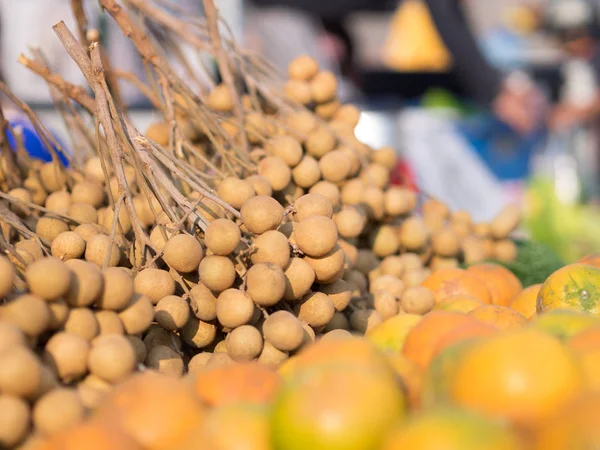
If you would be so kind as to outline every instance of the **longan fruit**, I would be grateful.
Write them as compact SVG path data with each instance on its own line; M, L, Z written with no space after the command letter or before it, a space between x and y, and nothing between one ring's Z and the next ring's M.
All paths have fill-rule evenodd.
M50 312L46 303L43 299L38 296L30 294L22 294L10 300L0 306L0 320L13 324L29 337L35 338L48 329L50 318Z
M350 316L349 321L352 329L365 334L383 322L383 320L379 312L371 309L364 310L355 310Z
M181 355L171 348L164 345L157 345L150 349L146 357L145 364L148 368L153 369L162 374L179 377L184 373L184 363Z
M15 249L20 250L24 250L30 253L36 261L44 257L44 254L42 248L38 242L34 239L28 239L17 242L15 245Z
M277 265L283 269L287 266L290 260L290 250L288 240L285 235L278 231L274 230L270 230L254 239L252 247L253 250L250 257L252 264L267 263L272 263Z
M408 250L418 251L424 247L428 241L429 237L429 233L424 223L419 217L413 216L403 221L399 230L399 239L401 247Z
M323 339L327 336L327 340L333 338L337 338L338 336L349 337L352 335L346 330L350 330L350 324L348 318L342 312L336 311L330 321L323 330L324 335L320 338ZM330 333L335 330L339 331L343 331L346 333Z
M313 343L316 341L316 335L315 331L310 325L305 322L301 322L301 324L303 328L304 333L304 337L302 347L304 347ZM318 329L320 330L325 327L319 327Z
M215 111L222 112L229 112L233 110L234 104L234 99L231 92L229 88L226 84L219 84L213 88L208 97L206 103L208 107Z
M366 207L369 217L377 221L379 221L383 219L385 215L384 196L384 192L376 186L367 186L363 193L363 207Z
M67 231L60 234L52 241L51 250L52 255L64 261L65 260L79 258L84 254L86 243L80 235L71 231Z
M115 221L115 212L111 207L102 209L104 212L101 217L100 209L97 213L98 215L98 221L106 230L111 230L113 226L113 222ZM128 213L127 208L123 207L119 210L118 219L118 226L120 226L123 233L128 233L132 228L132 223ZM116 229L119 231L119 228Z
M12 291L16 273L15 267L6 257L0 256L0 298L4 297Z
M177 234L169 239L163 249L162 259L172 268L183 273L189 273L197 269L204 255L204 252L200 243L195 237L188 234Z
M434 307L435 302L433 293L427 288L420 286L414 286L406 289L401 298L400 305L405 312L411 314L423 315L430 311Z
M232 329L250 323L254 315L255 307L251 298L245 293L237 289L227 289L218 295L216 307L216 316L219 323L224 327Z
M134 281L128 271L119 267L109 267L104 272L104 278L103 289L101 294L96 302L97 307L108 310L119 311L127 307L134 293ZM143 276L150 278L152 274L148 274ZM173 293L174 291L174 280L173 283ZM173 279L167 274L171 280Z
M267 307L272 306L279 302L283 297L286 285L284 273L282 269L278 265L270 263L260 263L252 266L246 273L246 292L253 302L260 306Z
M485 222L480 222L482 223L475 223L473 226L473 231L476 237L487 238L491 236L491 226L489 223Z
M397 253L399 248L399 242L396 231L392 226L384 225L377 228L371 233L369 241L370 241L370 245L373 251L378 257L383 258Z
M485 260L487 255L483 240L475 236L467 236L462 240L461 245L463 256L465 263L470 264Z
M52 331L57 330L63 327L66 322L69 315L70 309L66 302L60 299L58 300L47 304L49 313L49 319L47 329Z
M137 364L142 364L145 360L147 353L147 349L144 343L141 338L137 337L138 336L125 335L125 337L130 343L134 349L136 356L136 360Z
M305 322L312 327L315 328L323 327L329 323L335 312L334 304L330 298L325 294L321 292L312 292L303 297L301 302L294 305L294 311L300 321Z
M250 232L257 234L261 234L269 230L274 230L280 225L283 218L284 209L276 200L268 196L255 196L245 202L240 211L242 221Z
M168 240L168 239L172 237L175 233L168 230L163 226L157 224L152 230L149 237L151 244L156 251L162 251Z
M353 128L358 124L360 117L360 111L355 105L349 104L344 104L338 109L334 115L335 120L344 122L348 124Z
M422 269L410 269L405 272L402 277L402 281L404 281L406 287L413 287L420 286L423 281L428 277L429 271Z
M238 226L233 221L226 219L217 219L210 223L205 233L204 241L208 249L215 255L222 256L226 256L232 253L239 245L241 238L241 232Z
M306 218L313 216L322 216L331 218L333 214L333 206L330 200L319 194L311 194L309 193L298 198L293 205L294 210L293 212L294 220L299 222Z
M262 113L251 111L246 114L245 119L245 129L248 141L252 144L258 144L260 143L274 132L274 128L269 121L267 121Z
M287 115L285 118L285 124L289 130L290 133L299 140L303 141L310 132L312 130L317 126L317 121L313 114L309 111L300 111Z
M280 203L285 204L292 204L301 197L305 194L305 190L301 187L292 182L290 182L283 190L277 193L277 199Z
M396 166L397 162L397 153L392 147L388 146L384 146L379 149L372 152L371 155L371 159L373 162L381 164L389 170L393 170Z
M269 182L274 192L275 191L281 191L289 184L292 178L292 172L289 166L285 162L284 160L276 156L267 156L258 163L258 174L266 178Z
M334 74L328 71L320 71L310 80L310 85L313 101L316 103L325 103L335 98L337 91L337 80Z
M208 288L213 291L221 292L233 286L237 275L237 273L234 265L230 258L224 256L210 255L202 260L199 267L199 273L200 281Z
M262 195L271 196L273 192L271 185L268 180L264 177L260 175L252 175L244 179L251 184L257 196L258 195Z
M351 167L351 162L347 157L346 153L340 150L332 150L321 157L319 161L319 167L324 180L334 183L338 183L347 178L350 174L352 166Z
M206 364L206 368L209 369L226 366L234 364L234 360L225 352L217 352L212 354L212 355L209 359Z
M156 305L155 310L154 320L165 329L173 331L180 329L186 324L190 316L189 306L185 300L181 297L173 295L169 295L161 299Z
M46 199L44 206L51 212L60 213L66 214L71 203L71 194L65 190L61 190L56 192L50 193Z
M303 105L308 105L312 100L312 96L311 87L309 83L304 81L296 80L291 79L287 81L284 86L284 93L286 97L293 101Z
M363 180L357 178L349 180L342 186L341 191L341 200L343 204L350 205L358 205L363 202L364 198L364 193L366 186Z
M75 184L71 191L71 200L73 204L83 203L88 204L97 209L103 205L105 200L105 192L102 186L96 182L84 181Z
M400 299L405 289L405 285L404 281L397 278L391 275L380 275L373 280L369 288L370 293L374 293L379 290L383 290L388 292L395 296L398 299Z
M398 303L396 297L391 293L387 291L383 290L378 290L373 293L373 304L374 308L380 315L383 321L398 314Z
M62 331L54 334L46 344L44 351L44 360L50 366L63 382L69 383L82 377L87 373L87 358L90 346L89 342L80 336Z
M0 321L0 354L4 351L22 345L26 345L25 337L23 333L17 326L6 321Z
M417 197L415 192L407 188L402 187L392 186L385 191L384 198L384 206L386 215L394 217L408 214L416 208L417 201Z
M64 331L68 332L68 333L80 336L88 341L90 341L99 334L100 328L95 316L92 310L87 308L72 308L70 311L65 324L64 325Z
M439 256L448 257L454 256L458 254L460 250L460 242L459 238L451 228L444 228L432 234L431 239L431 244L433 252Z
M265 320L262 326L262 330L266 341L273 345L277 349L284 352L294 351L302 345L305 333L301 323L294 315L287 311L280 310L273 313Z
M305 147L307 154L317 159L319 159L329 152L330 152L336 147L336 140L334 135L330 131L323 127L318 127L309 133L305 143Z
M307 81L313 78L318 73L319 69L319 65L316 60L311 57L307 55L300 55L291 61L288 65L288 75L290 79L302 81Z
M17 188L10 190L7 194L8 196L17 200L28 203L32 203L32 196L30 192L26 189L22 188ZM9 202L10 204L10 209L23 218L29 214L28 207L19 205L18 204Z
M322 118L327 120L331 119L340 107L342 105L338 99L333 99L333 100L315 106L315 113Z
M76 389L80 400L84 407L91 410L96 410L104 400L106 396L111 390L112 386L108 383L93 375L88 375L85 379L78 383ZM92 380L94 381L87 381Z
M388 186L390 179L390 173L388 169L384 165L377 163L373 162L368 165L360 174L361 178L368 184L372 184L380 189L384 189Z
M104 184L105 180L104 172L102 168L102 163L99 157L96 156L91 158L85 163L84 167L84 171L87 177L97 182Z
M328 181L320 181L310 187L309 192L311 194L319 194L323 196L328 199L331 203L333 208L339 206L340 202L340 191L338 187L334 184Z
M121 259L121 251L116 242L111 242L110 236L103 234L96 234L88 239L85 254L85 259L90 262L102 267L105 263L106 257L108 254L108 267L116 267Z
M293 257L284 272L285 282L285 289L283 297L286 300L290 301L300 298L308 292L315 280L315 273L311 266L302 258Z
M136 196L132 199L133 206L138 217L143 226L152 226L155 222L155 217L153 212L149 205L146 196L140 195ZM161 207L157 200L153 198L156 203L155 211L160 211Z
M117 383L124 380L129 374L133 372L136 366L136 353L131 343L125 336L112 334L101 336L94 340L88 355L87 363L90 373L102 379L111 383Z
M149 349L157 345L165 345L171 347L179 352L182 347L181 339L175 332L167 330L157 323L152 323L144 335L143 342L147 349Z
M206 364L212 355L212 352L200 352L193 356L190 360L187 365L188 370L188 374L195 375L203 371L204 371Z
M255 191L252 185L249 181L240 179L235 177L227 177L220 182L217 191L218 197L232 206L237 209L241 208L244 202L256 195Z
M296 244L303 253L312 257L322 257L329 253L337 245L338 234L336 225L330 218L322 216L311 216L304 219L297 224L294 229L294 235Z
M507 239L496 241L493 245L493 254L498 260L503 261L508 261L508 262L516 260L518 256L518 249L516 245L513 240Z
M216 344L213 349L213 353L227 353L227 336L226 338L222 340L217 343Z
M91 237L96 235L102 233L101 227L97 224L91 224L82 224L76 227L73 231L85 240L86 244Z
M405 270L405 266L402 257L397 255L391 255L384 258L381 262L379 267L382 273L386 275L391 275L400 279Z
M148 128L146 129L145 136L149 139L155 142L161 146L165 147L169 145L170 136L171 132L171 127L169 123L165 122L156 122L151 124L150 124Z
M81 223L97 223L98 219L98 214L96 210L92 205L85 203L72 203L69 207L67 215L73 219Z
M358 237L362 232L366 223L366 218L361 214L357 208L351 205L344 205L333 217L334 222L336 225L339 235L344 238L350 239Z
M343 239L338 239L338 244L342 249L344 253L345 257L345 263L344 268L349 269L353 268L358 258L358 249L347 241Z
M297 166L292 171L292 177L294 182L299 186L303 188L309 188L317 183L321 179L321 174L318 161L310 155L305 155Z
M287 352L281 351L272 345L269 341L265 340L260 356L258 358L258 362L261 364L271 368L276 368L287 359L288 359L289 355Z
M229 333L227 337L227 353L234 361L241 362L251 361L259 356L262 350L263 344L263 338L261 334L254 326L248 325L243 325L236 328Z
M106 335L123 335L125 331L122 323L118 315L115 311L105 310L101 310L99 311L95 311L94 313L99 329L99 335L103 336Z
M40 362L35 354L25 346L18 345L2 351L0 369L0 391L4 394L13 395L23 397L31 397L39 390L42 380L42 371Z
M454 222L458 222L466 224L471 225L473 224L473 220L470 213L466 210L457 210L452 212L451 213L451 220Z
M192 312L198 319L206 321L213 321L217 316L217 299L213 293L203 283L199 283L190 290L189 297L189 301Z
M349 177L353 177L353 176L357 175L362 166L361 160L359 157L359 153L356 149L344 145L344 146L337 147L337 150L343 152L350 163L350 168Z
M24 180L23 185L31 194L31 201L36 204L42 206L45 202L49 194L45 190L40 179L34 175L35 176L30 176Z
M70 306L75 307L79 307L88 306L94 303L100 296L104 287L104 280L101 271L96 265L82 260L73 259L66 262L65 264L71 273L71 282L68 290L65 295L65 299Z
M146 331L149 327L154 317L154 310L150 298L142 294L137 293L133 295L128 306L118 314L121 320L127 334L138 334Z
M321 286L320 290L330 298L333 303L335 310L339 312L344 311L347 307L352 297L352 291L351 286L341 278L333 283Z
M185 326L181 330L180 334L181 338L185 343L194 348L203 348L209 346L215 339L217 332L217 327L212 323L201 321L192 315Z
M16 448L17 445L24 440L29 431L31 416L31 412L28 404L23 399L13 395L2 393L0 396L0 425L0 447L5 448Z
M449 223L449 226L460 239L464 239L472 235L472 225L467 222L459 221L454 221L454 220Z
M169 295L174 295L176 287L175 282L171 275L166 270L149 268L140 271L135 277L133 283L134 291L148 297L153 304L157 304L160 299Z
M379 260L375 254L371 250L367 249L358 249L358 256L354 268L360 272L366 275L373 270L379 266Z
M82 421L84 417L85 411L84 407L74 389L60 387L48 392L37 401L33 409L32 420L35 428L38 433L49 436L76 424Z
M492 221L490 225L491 236L496 239L505 239L518 227L521 217L521 213L520 208L516 205L507 205L500 211Z
M42 184L47 192L53 192L61 190L65 187L66 179L66 175L64 169L59 162L49 162L42 165L39 173Z
M326 284L331 283L342 277L344 268L345 259L345 255L342 249L337 244L332 251L320 258L314 258L307 256L303 259L312 267L315 273L315 282Z
M44 216L39 219L36 225L35 231L38 236L42 239L47 241L51 243L58 235L65 232L69 230L68 225L63 221L57 218L50 217L48 216Z

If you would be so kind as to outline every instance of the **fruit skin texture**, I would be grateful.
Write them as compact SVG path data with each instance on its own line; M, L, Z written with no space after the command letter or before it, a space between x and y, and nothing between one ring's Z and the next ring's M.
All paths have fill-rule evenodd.
M577 263L565 266L559 269L549 276L543 284L538 295L537 304L537 313L541 314L554 309L565 309L589 313L600 317L600 276L600 269L584 264Z
M509 270L502 266L497 264L485 263L470 266L466 271L473 275L483 282L489 290L491 295L492 305L508 306L513 299L523 290L522 285L518 278Z
M429 288L434 294L436 304L443 300L443 299L452 295L463 294L470 295L484 303L489 304L493 301L489 290L483 282L473 275L462 269L454 268L436 270L423 281L422 286Z
M556 309L541 315L531 322L530 326L536 329L544 331L562 340L567 339L589 328L600 325L600 318L594 315L581 313L571 310L566 310Z
M384 351L392 351L397 352L401 350L404 344L407 335L418 323L423 317L413 314L401 314L390 318L374 328L367 333L366 338L378 348Z
M496 305L483 305L468 313L469 315L475 317L480 321L493 326L501 330L505 330L522 327L527 324L527 319L520 313L508 307Z
M395 421L404 416L405 402L401 391L394 377L387 371L382 372L367 366L341 366L302 371L284 386L276 400L272 410L271 423L272 442L274 450L298 450L302 449L327 450L367 450L379 448L387 432Z
M528 320L533 318L536 314L536 310L537 298L542 285L541 283L532 285L526 288L518 295L512 300L509 306L513 309L519 312L525 316Z
M574 398L581 392L583 385L582 371L575 358L568 348L555 338L537 330L522 329L502 333L474 343L462 356L450 382L450 396L456 404L499 419L508 420L518 425L528 428L535 428Z

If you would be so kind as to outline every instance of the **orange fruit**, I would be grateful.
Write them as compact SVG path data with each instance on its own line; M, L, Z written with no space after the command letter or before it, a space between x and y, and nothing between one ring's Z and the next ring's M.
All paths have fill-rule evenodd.
M510 270L498 264L488 263L481 263L470 266L466 271L473 275L486 285L491 295L491 303L495 305L508 306L511 302L523 289L521 282Z
M164 375L150 371L145 371L134 375L109 394L97 411L98 417L109 422L122 429L134 439L141 446L149 450L166 450L177 449L187 438L189 433L203 421L206 411L195 397L189 385L178 378Z
M600 315L600 269L589 265L578 263L565 266L551 274L543 284L538 295L537 306L537 313L539 314L556 309L563 309L589 313L596 315Z
M448 333L452 332L475 322L476 319L464 314L454 312L438 311L433 311L423 316L422 320L408 333L402 350L403 354L415 363L423 370L427 368L433 355L436 346L440 340Z
M516 435L507 428L480 415L464 410L447 407L435 407L437 408L419 412L405 422L400 424L391 432L382 448L384 450L406 450L410 449L427 450L517 450L523 447Z
M367 365L328 367L321 366L303 372L285 384L272 407L271 422L271 436L273 448L291 450L358 450L379 448L392 425L405 415L405 399L395 376L389 373L373 369Z
M583 330L583 331L574 335L567 340L567 345L577 353L582 353L600 348L600 326L593 326Z
M433 350L433 356L434 358L448 348L461 342L474 338L490 336L500 331L494 326L490 324L478 321L475 321L457 329L454 329L446 333L439 338Z
M489 290L483 282L473 275L462 269L457 268L437 269L423 281L422 286L429 288L434 293L435 302L437 303L450 296L460 294L469 295L487 304L491 303L491 295Z
M450 381L450 395L453 401L466 408L478 411L492 417L511 421L527 428L538 426L581 392L584 385L581 369L575 357L566 346L557 339L538 330L523 328L502 333L475 342L461 357Z
M467 295L457 294L459 295L453 295L445 298L438 303L435 304L433 310L451 311L463 313L467 313L480 306L484 304L479 300L471 296Z
M419 367L401 353L396 353L388 356L388 359L394 371L400 378L408 400L409 406L413 408L418 406L423 382L423 373Z
M533 450L587 450L600 448L600 408L600 393L595 393L587 393L574 401L568 407L564 408L544 426L538 435Z
M521 313L528 319L534 318L536 314L536 310L537 298L542 284L535 284L526 288L518 295L512 300L509 306L513 309Z
M473 310L468 314L483 322L492 325L500 330L504 330L521 327L528 323L527 319L520 313L508 307L496 305L482 305L482 306Z
M575 335L591 327L600 325L600 318L596 316L578 312L571 310L562 310L556 309L543 314L530 323L531 327L545 331L561 339L565 339Z
M215 367L197 373L193 383L194 390L204 404L212 407L235 403L267 404L271 402L280 384L280 376L272 369L254 362L247 362Z
M413 314L399 314L386 320L382 323L371 330L366 334L366 338L380 350L396 352L401 350L403 346L408 333L422 318L422 316Z
M590 265L595 267L600 268L600 254L596 253L588 255L587 255L578 260L578 263Z
M142 448L132 437L127 434L116 425L100 419L94 418L59 432L50 438L44 448L62 450L79 450L83 449L90 450L141 450Z
M600 327L592 327L574 336L567 341L567 345L578 355L587 381L589 386L596 391L600 391Z

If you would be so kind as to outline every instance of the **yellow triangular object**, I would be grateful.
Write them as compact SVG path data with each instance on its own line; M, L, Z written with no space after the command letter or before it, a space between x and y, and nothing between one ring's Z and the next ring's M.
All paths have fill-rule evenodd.
M448 70L452 63L451 56L440 37L427 7L422 0L403 0L394 15L383 50L383 62L389 68L401 71L443 71Z

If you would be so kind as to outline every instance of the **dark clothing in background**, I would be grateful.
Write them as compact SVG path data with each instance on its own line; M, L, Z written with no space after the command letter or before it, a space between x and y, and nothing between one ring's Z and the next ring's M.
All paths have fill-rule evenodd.
M329 20L336 20L343 19L346 15L356 11L367 10L380 10L393 9L397 0L252 0L251 3L258 7L264 6L267 7L277 6L294 8L298 10L318 16L322 19Z

